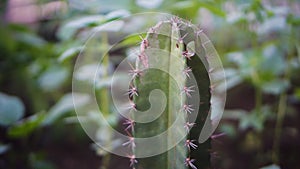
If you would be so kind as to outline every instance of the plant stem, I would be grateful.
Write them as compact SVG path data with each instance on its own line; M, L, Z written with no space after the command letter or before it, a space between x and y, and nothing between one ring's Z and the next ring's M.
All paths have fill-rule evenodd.
M262 105L262 90L260 86L260 79L258 74L255 70L252 74L252 79L255 86L255 112L258 113L259 117L261 117L262 113L260 113L260 112Z
M108 91L109 90L105 87L103 87L99 92L100 98L99 107L101 111L101 112L105 118L109 118L108 117L110 114L110 103L109 99L110 99ZM108 53L104 53L102 62L101 66L103 66L104 67L102 77L100 78L104 78L108 77L109 60L109 56ZM110 161L110 153L108 153L103 156L101 169L107 169L109 165ZM104 47L100 50L108 48L108 40L107 35L106 33L102 33L102 44ZM109 141L111 138L111 132L109 132L109 137ZM110 141L107 142L108 146L110 143ZM102 50L101 53L103 52Z
M282 132L282 128L284 117L286 113L287 103L286 105L287 98L287 94L285 93L283 93L280 95L279 104L277 115L277 119L275 129L274 143L273 144L272 160L275 164L279 164L279 155L280 137Z

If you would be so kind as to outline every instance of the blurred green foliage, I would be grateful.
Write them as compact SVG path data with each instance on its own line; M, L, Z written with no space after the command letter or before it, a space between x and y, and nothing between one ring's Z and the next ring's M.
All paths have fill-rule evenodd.
M232 0L228 1L214 0L188 0L184 1L174 0L157 0L153 1L139 0L106 0L86 2L79 0L67 1L69 7L67 12L58 12L53 14L48 18L41 18L34 23L22 24L8 22L10 18L5 18L7 1L1 1L0 48L0 149L0 168L55 168L45 156L38 154L45 151L34 144L41 144L42 139L36 139L29 145L24 144L32 141L31 137L47 138L46 128L54 128L56 133L63 132L52 126L65 124L63 120L67 117L74 116L71 95L71 79L74 62L86 39L101 25L115 19L139 12L148 12L152 11L172 13L200 25L209 36L220 55L226 70L228 93L226 109L222 123L219 128L228 135L222 140L223 145L227 144L232 146L215 146L222 157L214 160L216 167L225 168L259 168L270 164L269 168L278 168L274 163L283 168L292 168L298 164L299 140L300 140L298 123L300 106L300 14L300 2L295 0L276 1L246 0ZM112 62L118 62L121 53L110 53ZM38 1L39 6L51 1ZM18 163L12 162L14 158L19 159ZM74 135L83 133L74 131ZM81 104L85 104L84 99Z

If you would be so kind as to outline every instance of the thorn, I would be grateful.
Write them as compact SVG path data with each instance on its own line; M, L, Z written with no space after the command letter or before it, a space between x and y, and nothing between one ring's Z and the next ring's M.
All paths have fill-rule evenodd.
M193 126L197 123L192 123L186 122L186 125L185 123L184 127L187 131L188 133L192 127L195 127Z
M184 69L183 72L189 79L190 77L189 72L192 72L192 69L189 67L188 67Z
M190 58L196 54L194 53L192 53L186 50L187 51L183 51L182 53L182 56L190 60L192 59Z
M191 105L184 104L183 107L183 112L184 110L187 115L187 113L191 114L193 110L194 111L195 110L191 107L193 106Z
M123 124L128 126L127 127L126 126L125 131L128 131L131 127L132 133L134 131L134 127L135 123L133 120L129 119L128 119L126 120L125 121Z
M156 33L157 30L153 27L152 27L149 29L149 33L152 33L156 34L157 32Z
M138 162L135 157L135 155L129 155L128 157L130 160L130 167L133 167L134 165L134 164L138 163Z
M143 38L140 34L139 36L141 40L142 40L140 48L141 48L141 52L145 51L145 48L146 50L149 46L149 43L147 39Z
M195 142L195 140L191 140L187 139L185 143L185 146L188 147L189 151L191 147L194 149L196 149L198 146L192 142Z
M183 42L184 38L189 34L187 33L183 36L178 38L180 39L177 40L176 47L179 48L179 44L183 44Z
M179 17L175 16L173 16L172 18L171 16L171 20L170 18L171 22L172 22L177 24L181 22L179 21L181 21Z
M148 63L148 59L146 54L144 53L146 52L141 52L138 56L140 61L141 61L144 67L147 68L149 67Z
M137 88L131 85L131 87L127 93L131 99L134 95L138 96L138 93Z
M136 146L135 142L134 141L134 137L129 137L129 140L121 145L124 146L131 146L133 148L137 147Z
M198 26L199 30L195 32L196 36L199 36L203 31L204 30L199 27L201 26Z
M194 159L190 159L189 157L187 158L186 158L184 163L188 168L188 166L192 168L193 169L197 169L197 167L192 163L196 160Z
M142 74L142 70L140 70L136 68L136 70L129 62L129 64L131 68L131 70L129 72L130 75L132 75L132 78L138 77Z
M194 86L186 87L187 86L183 87L182 92L183 93L184 93L189 97L191 97L191 93L195 91L191 89L195 87Z
M192 20L188 20L187 22L187 26L190 27L192 26Z
M138 110L136 108L136 104L132 102L131 102L129 107L128 108L132 110L136 110L134 111Z
M217 139L218 138L226 135L226 133L221 133L213 135L212 134L211 139Z

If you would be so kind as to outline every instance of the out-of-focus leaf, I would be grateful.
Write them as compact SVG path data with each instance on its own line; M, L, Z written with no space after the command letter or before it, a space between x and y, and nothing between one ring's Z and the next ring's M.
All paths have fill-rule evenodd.
M246 51L244 52L232 52L227 54L228 60L233 63L237 65L238 67L238 71L240 76L244 78L250 77L253 71L257 66L257 64L261 62L260 57L256 55L252 55L251 52L246 52Z
M123 78L125 82L126 77L127 78L128 78L128 74L124 73L125 74L119 73L117 74L112 75L114 76L104 77L106 78L101 78L98 80L97 80L95 85L96 89L100 89L104 87L108 87L112 85L114 85L111 83L116 82L114 83L122 81Z
M257 112L255 110L250 112L248 112L244 110L225 110L223 115L223 119L234 120L240 121L239 122L239 128L242 130L244 130L251 127L258 131L261 131L263 128L264 122L268 119L272 118L272 114L269 107L265 106L266 107L262 107L261 111Z
M77 93L72 93L68 94L67 94L60 99L50 110L47 115L47 116L43 122L42 126L43 125L49 125L51 124L61 117L66 113L74 110L74 105L76 105L76 107L80 107L84 105L89 102L89 97L86 95L81 94ZM81 98L73 101L72 95L76 95L77 96L73 98Z
M256 29L258 34L260 35L264 35L269 34L273 32L275 32L282 31L286 29L286 18L281 16L275 16L277 17L273 17L268 19Z
M246 116L245 116L240 119L239 128L242 130L244 130L248 128L252 128L257 131L262 131L264 126L265 121L272 118L272 114L269 107L265 106L264 107L263 106L259 112L254 110L254 111L251 112L246 114Z
M127 37L121 41L118 45L119 46L113 47L117 49L119 49L117 48L131 47L129 49L127 48L126 53L127 53L127 57L130 56L131 53L129 53L129 55L127 51L130 50L134 50L138 51L138 47L137 44L141 43L139 42L141 41L139 36L135 35ZM135 46L133 47L130 46ZM135 48L137 49L132 49Z
M216 15L224 18L226 15L224 11L220 8L218 8L216 4L212 3L203 2L199 2L200 7L203 7L207 9L212 12L212 13Z
M24 119L18 123L14 125L9 128L8 135L11 137L15 137L15 138L28 136L31 133L37 128L38 128L44 119L45 117L45 113L39 113L34 115L33 115Z
M241 76L237 70L233 69L225 69L226 80L226 84L227 90L228 90L240 84L242 81L243 80Z
M6 152L10 149L10 145L5 145L0 143L0 155L4 154Z
M38 169L56 169L56 167L51 163L45 160L45 157L42 155L34 153L30 153L29 157L29 161L31 168Z
M112 32L119 32L124 25L125 24L124 21L120 20L115 20L117 21L113 21L103 25L98 26L92 29L93 32L103 31Z
M265 93L273 94L277 95L281 93L287 89L289 85L289 81L285 80L281 80L277 79L270 82L267 82L262 85L262 88Z
M74 78L78 79L76 80L84 81L92 83L94 83L96 79L97 79L102 76L103 76L103 71L104 73L105 69L104 67L99 65L100 64L89 64L81 67L80 68L74 75Z
M88 1L88 4L86 1L78 0L69 0L70 5L73 8L81 10L90 10L95 11L108 12L113 10L124 9L130 9L131 7L130 5L132 4L131 1L127 0L113 0L115 1L107 0L102 0L100 1L96 0L92 0Z
M60 28L58 31L58 37L63 40L68 40L72 38L76 33L79 29L87 27L91 25L97 25L101 23L105 20L104 16L100 15L93 15L89 16L86 16L75 19L71 19L71 20L67 22L62 26Z
M260 168L261 169L282 169L277 165L274 164Z
M238 65L241 65L245 63L246 61L245 62L246 57L243 52L232 52L227 54L228 60Z
M74 74L74 78L75 78L78 80L94 84L95 82L97 86L96 86L97 88L103 84L107 82L107 80L111 80L108 78L102 79L102 77L105 71L108 70L108 72L112 72L113 67L111 66L113 65L109 65L109 68L105 68L105 67L102 63L101 65L97 64L87 64L89 65L85 65L79 68L79 70ZM103 79L103 83L101 82ZM115 76L118 77L118 75Z
M263 59L260 66L260 71L267 71L275 75L277 75L282 74L285 68L285 60L284 60L282 51L279 50L277 46L273 45L269 45L265 47L263 51Z
M52 66L41 75L38 80L39 86L45 91L52 91L60 87L64 81L65 81L68 76L68 70L65 68L57 66Z
M287 21L290 25L291 24L295 26L299 26L300 24L300 19L299 15L298 17L291 14L290 14L287 19Z
M296 88L295 92L295 96L300 102L300 88Z
M121 10L116 10L111 12L106 15L105 16L105 17L108 21L113 20L120 18L127 17L131 14L130 13L129 11L124 9L119 9Z
M20 42L21 42L31 45L38 47L41 47L47 43L46 41L37 36L33 34L27 33L18 33L15 35L17 40Z
M179 1L172 6L173 10L177 10L182 12L185 11L188 13L193 12L197 12L199 8L204 8L208 10L213 14L220 17L225 17L226 14L225 13L221 8L218 8L218 5L214 3L203 2L197 1ZM189 18L195 17L193 16L189 16Z
M245 117L246 116L248 112L244 110L225 110L222 117L224 119L234 120L238 120Z
M136 4L141 7L148 9L152 9L157 8L163 3L163 0L150 0L152 1L146 0L136 0Z
M222 133L226 133L227 136L233 137L237 134L236 127L232 126L234 125L227 124L223 124L222 126L221 124L221 129L220 129Z
M240 11L236 11L229 13L226 17L227 22L232 24L235 23L236 23L245 18L245 15Z
M76 46L78 47L73 47L68 49L59 56L58 60L59 62L63 62L70 59L78 54L82 49L82 47L80 46Z
M23 104L21 100L18 98L14 96L10 96L3 93L0 93L0 125L8 126L9 125L16 122L17 121L23 117L25 109Z

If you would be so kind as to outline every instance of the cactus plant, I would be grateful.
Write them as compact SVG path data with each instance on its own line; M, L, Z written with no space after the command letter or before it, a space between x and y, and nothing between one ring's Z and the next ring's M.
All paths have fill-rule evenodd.
M206 71L205 62L208 62L199 34L201 30L182 20L176 17L171 18L171 19L157 23L154 27L150 28L145 38L141 36L140 51L136 61L135 68L130 72L132 76L132 80L128 94L132 102L130 108L133 115L131 119L127 119L125 123L125 129L132 138L123 144L125 146L131 146L132 150L130 156L130 167L140 169L158 168L169 169L184 169L182 168L202 169L210 167L210 157L209 153L210 145L210 140L201 144L197 144L198 138L209 112L212 87L210 83L209 74L214 70ZM134 138L149 138L164 133L166 132L167 138L157 144L157 149L166 149L167 151L161 154L149 157L137 159L135 157L141 154L151 154L153 149L141 146ZM151 105L150 100L151 93L155 100L161 101L164 96L166 99L164 109L159 116L150 122L146 123L135 121L140 114L149 109L159 105ZM161 91L165 95L156 94L152 94L157 90ZM197 107L200 102L199 98L201 95L201 107ZM178 137L183 139L178 141ZM200 54L202 56L195 56Z

